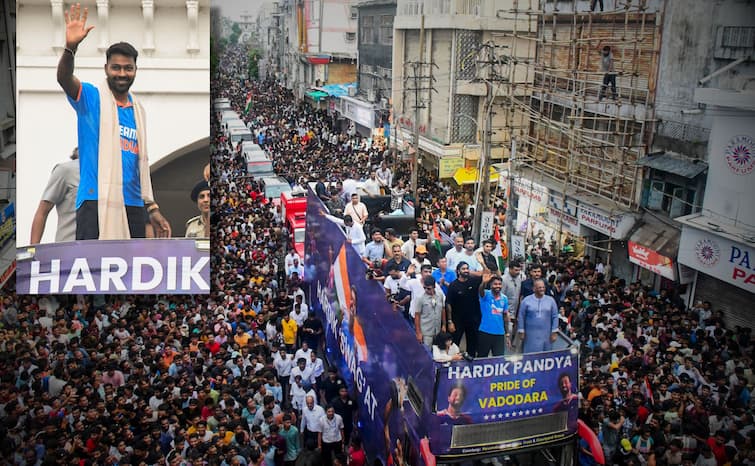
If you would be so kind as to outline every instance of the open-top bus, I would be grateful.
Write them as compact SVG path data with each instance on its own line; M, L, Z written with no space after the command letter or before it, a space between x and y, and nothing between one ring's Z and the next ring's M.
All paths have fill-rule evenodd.
M571 465L577 429L579 352L572 342L561 335L550 352L476 359L442 364L434 362L429 349L416 341L414 329L401 313L393 311L380 283L367 278L365 267L358 254L347 241L342 227L330 217L325 206L310 189L307 201L305 263L310 305L319 315L326 329L326 355L328 362L338 368L359 401L358 427L371 464L400 464L415 465L454 464L476 459L529 452L542 456L533 463Z

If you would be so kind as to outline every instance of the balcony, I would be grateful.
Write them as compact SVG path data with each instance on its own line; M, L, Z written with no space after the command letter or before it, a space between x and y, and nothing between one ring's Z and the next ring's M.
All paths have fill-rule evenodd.
M395 29L420 29L420 18L424 15L425 29L458 29L481 30L496 30L509 31L514 29L514 16L502 13L510 10L515 2L511 0L398 0L397 13L394 24ZM535 21L535 17L522 14L518 17L517 30L527 30L529 21ZM498 12L502 12L499 19Z

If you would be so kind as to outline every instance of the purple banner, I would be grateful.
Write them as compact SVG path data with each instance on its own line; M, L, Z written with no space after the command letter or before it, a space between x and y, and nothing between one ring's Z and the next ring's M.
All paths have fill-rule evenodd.
M543 428L535 431L525 428L502 444L480 445L474 453L483 453L489 450L502 451L556 441L576 433L579 404L577 392L579 367L577 354L567 349L542 353L514 355L503 358L487 358L445 366L439 370L435 406L435 432L442 438L452 440L454 426L484 423L501 423L531 420L540 423ZM450 454L458 453L451 443ZM464 453L473 453L467 447Z
M17 290L19 294L206 294L210 291L209 241L205 240L183 239L133 239L112 241L77 241L66 243L44 244L19 248L17 252Z

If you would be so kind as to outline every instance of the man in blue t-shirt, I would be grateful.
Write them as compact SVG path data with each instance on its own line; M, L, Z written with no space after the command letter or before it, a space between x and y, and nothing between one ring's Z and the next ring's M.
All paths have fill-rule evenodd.
M99 192L98 168L100 161L100 94L97 87L89 83L83 83L73 74L74 58L78 46L94 27L86 25L87 9L81 10L80 4L74 4L65 15L66 27L66 44L57 69L57 79L77 113L80 166L80 182L76 202L76 240L100 239L99 203L100 199ZM145 178L140 176L139 142L137 138L137 113L129 90L135 79L137 52L133 46L124 42L113 44L106 52L106 63L104 68L108 86L117 104L118 132L119 140L112 143L120 145L121 157L123 199L130 237L141 238L146 237L146 224L148 218L156 237L171 237L170 225L160 212L159 207L151 198L151 186L140 186ZM113 199L103 199L103 206L113 209ZM110 184L118 184L118 180L109 179Z
M492 356L503 356L506 346L510 346L510 339L506 332L509 323L508 306L508 299L502 292L502 278L497 275L491 275L490 271L485 271L479 289L479 300L482 319L480 324L477 345L477 357L487 357L492 351ZM490 289L486 288L490 283Z

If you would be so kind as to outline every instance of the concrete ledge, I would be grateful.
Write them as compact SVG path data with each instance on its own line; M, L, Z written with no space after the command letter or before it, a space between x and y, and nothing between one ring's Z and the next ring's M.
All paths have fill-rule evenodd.
M755 92L745 92L714 88L698 88L695 89L694 98L695 102L722 107L729 107L744 110L755 111Z

